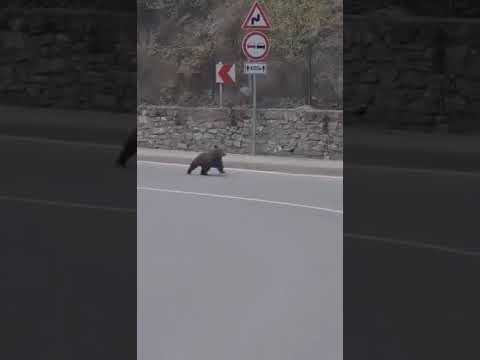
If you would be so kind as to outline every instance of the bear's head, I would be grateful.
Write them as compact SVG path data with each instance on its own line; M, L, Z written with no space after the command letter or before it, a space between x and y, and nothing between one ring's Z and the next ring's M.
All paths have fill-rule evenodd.
M226 156L226 152L222 149L218 148L218 146L216 145L214 145L214 151L218 153L217 154L221 157L222 157Z

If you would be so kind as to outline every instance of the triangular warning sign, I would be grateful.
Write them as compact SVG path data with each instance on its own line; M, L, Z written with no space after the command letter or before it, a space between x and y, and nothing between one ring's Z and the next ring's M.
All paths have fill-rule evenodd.
M241 27L244 30L271 30L271 24L267 16L265 11L261 5L256 1L255 1L248 13L248 15L244 21Z

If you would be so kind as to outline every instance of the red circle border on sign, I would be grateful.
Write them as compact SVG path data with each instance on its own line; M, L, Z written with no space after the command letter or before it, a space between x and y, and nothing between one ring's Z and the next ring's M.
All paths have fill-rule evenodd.
M263 32L259 31L252 31L247 33L244 37L242 41L242 49L244 54L249 60L254 61L261 61L265 59L269 54L270 48L270 42L268 38ZM248 38L253 35L258 35L262 36L265 40L266 46L267 48L264 55L262 57L256 58L249 56L247 51L246 48L246 42Z

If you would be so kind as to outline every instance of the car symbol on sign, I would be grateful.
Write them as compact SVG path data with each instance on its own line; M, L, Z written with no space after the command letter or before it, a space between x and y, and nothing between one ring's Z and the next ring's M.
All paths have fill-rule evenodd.
M263 44L251 44L247 45L247 48L255 48L260 49L264 49L267 47Z

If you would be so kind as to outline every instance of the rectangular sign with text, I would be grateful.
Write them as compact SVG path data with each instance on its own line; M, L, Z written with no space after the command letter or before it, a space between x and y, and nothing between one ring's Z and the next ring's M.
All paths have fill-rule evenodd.
M267 70L267 64L265 63L245 63L244 66L244 74L266 74Z

